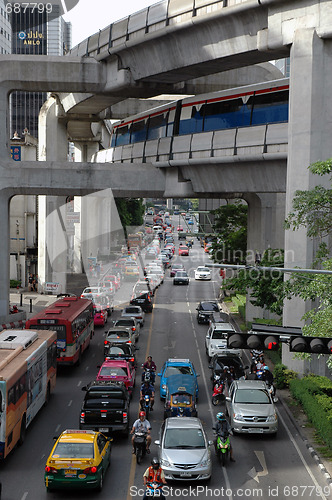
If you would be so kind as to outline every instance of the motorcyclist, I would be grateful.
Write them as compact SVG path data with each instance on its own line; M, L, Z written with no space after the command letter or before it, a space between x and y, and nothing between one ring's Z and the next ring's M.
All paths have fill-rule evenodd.
M144 406L144 399L146 395L150 395L150 411L153 411L154 401L155 390L153 385L148 381L146 381L141 385L140 394L140 402L142 409Z
M268 383L268 385L272 385L274 381L274 377L272 373L267 365L265 365L263 369L263 375L262 373L261 379Z
M150 354L147 358L147 360L143 365L143 367L144 371L149 370L150 370L151 376L151 383L154 384L155 380L156 366L155 362L152 360L152 356Z
M144 486L147 486L148 483L166 484L165 476L163 470L161 469L159 459L155 456L151 461L151 466L147 468L143 475ZM142 500L146 500L151 497L147 490ZM160 489L160 494L158 494L158 498L165 499L165 498Z
M134 440L135 438L135 432L142 432L146 434L146 453L150 453L151 436L150 433L151 427L150 422L146 419L146 415L144 411L139 412L139 419L137 419L134 423L132 427L131 434L133 435L132 439L132 443L133 449L132 453L135 454Z
M225 365L221 374L221 379L224 383L225 384L227 383L228 387L229 386L233 379L228 366Z
M214 442L215 449L217 452L217 441L218 433L227 433L228 435L232 434L232 429L223 412L219 412L216 416L216 423L214 427L212 428L215 430L216 434L216 438ZM233 451L231 443L230 444L230 460L231 462L235 462L235 460L233 456Z

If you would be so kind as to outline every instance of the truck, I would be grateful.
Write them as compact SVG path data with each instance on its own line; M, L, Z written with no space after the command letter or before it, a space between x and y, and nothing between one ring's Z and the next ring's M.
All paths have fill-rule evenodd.
M123 382L112 382L94 381L87 386L82 387L82 390L85 391L85 395L80 414L79 429L86 430L92 430L101 432L105 434L115 433L116 432L128 436L129 432L129 411L130 397L126 387Z
M129 234L127 238L127 244L129 249L136 247L140 249L142 248L143 244L143 233L132 233L134 234Z

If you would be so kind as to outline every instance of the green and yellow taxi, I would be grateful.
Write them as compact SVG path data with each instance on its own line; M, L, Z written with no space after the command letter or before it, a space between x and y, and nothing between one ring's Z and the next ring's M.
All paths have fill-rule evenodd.
M47 460L45 468L45 485L48 492L54 489L78 489L82 488L89 489L101 490L103 486L104 477L110 463L111 449L111 443L112 439L107 437L103 433L87 430L65 430L57 439Z

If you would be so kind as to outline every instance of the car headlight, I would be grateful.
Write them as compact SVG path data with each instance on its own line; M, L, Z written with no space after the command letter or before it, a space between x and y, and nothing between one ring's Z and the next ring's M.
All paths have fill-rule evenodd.
M167 388L166 384L162 384L162 389L165 390L166 390L166 386Z
M276 422L277 420L277 415L275 412L272 416L271 414L267 419L267 422Z
M233 415L235 420L240 421L245 421L244 416L242 414L238 413L234 413L234 415Z
M160 465L166 467L170 467L171 465L171 463L165 459L160 459Z
M201 461L200 465L201 467L205 467L209 466L211 462L210 458L205 458L205 459Z

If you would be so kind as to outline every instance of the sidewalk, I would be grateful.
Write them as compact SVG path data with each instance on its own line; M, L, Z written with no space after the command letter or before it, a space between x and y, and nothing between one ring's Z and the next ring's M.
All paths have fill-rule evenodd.
M38 292L19 291L12 289L10 291L10 306L17 305L19 311L25 311L27 320L29 318L39 310L47 307L58 299L56 295L43 295L36 293ZM21 294L22 296L22 307L21 304Z

